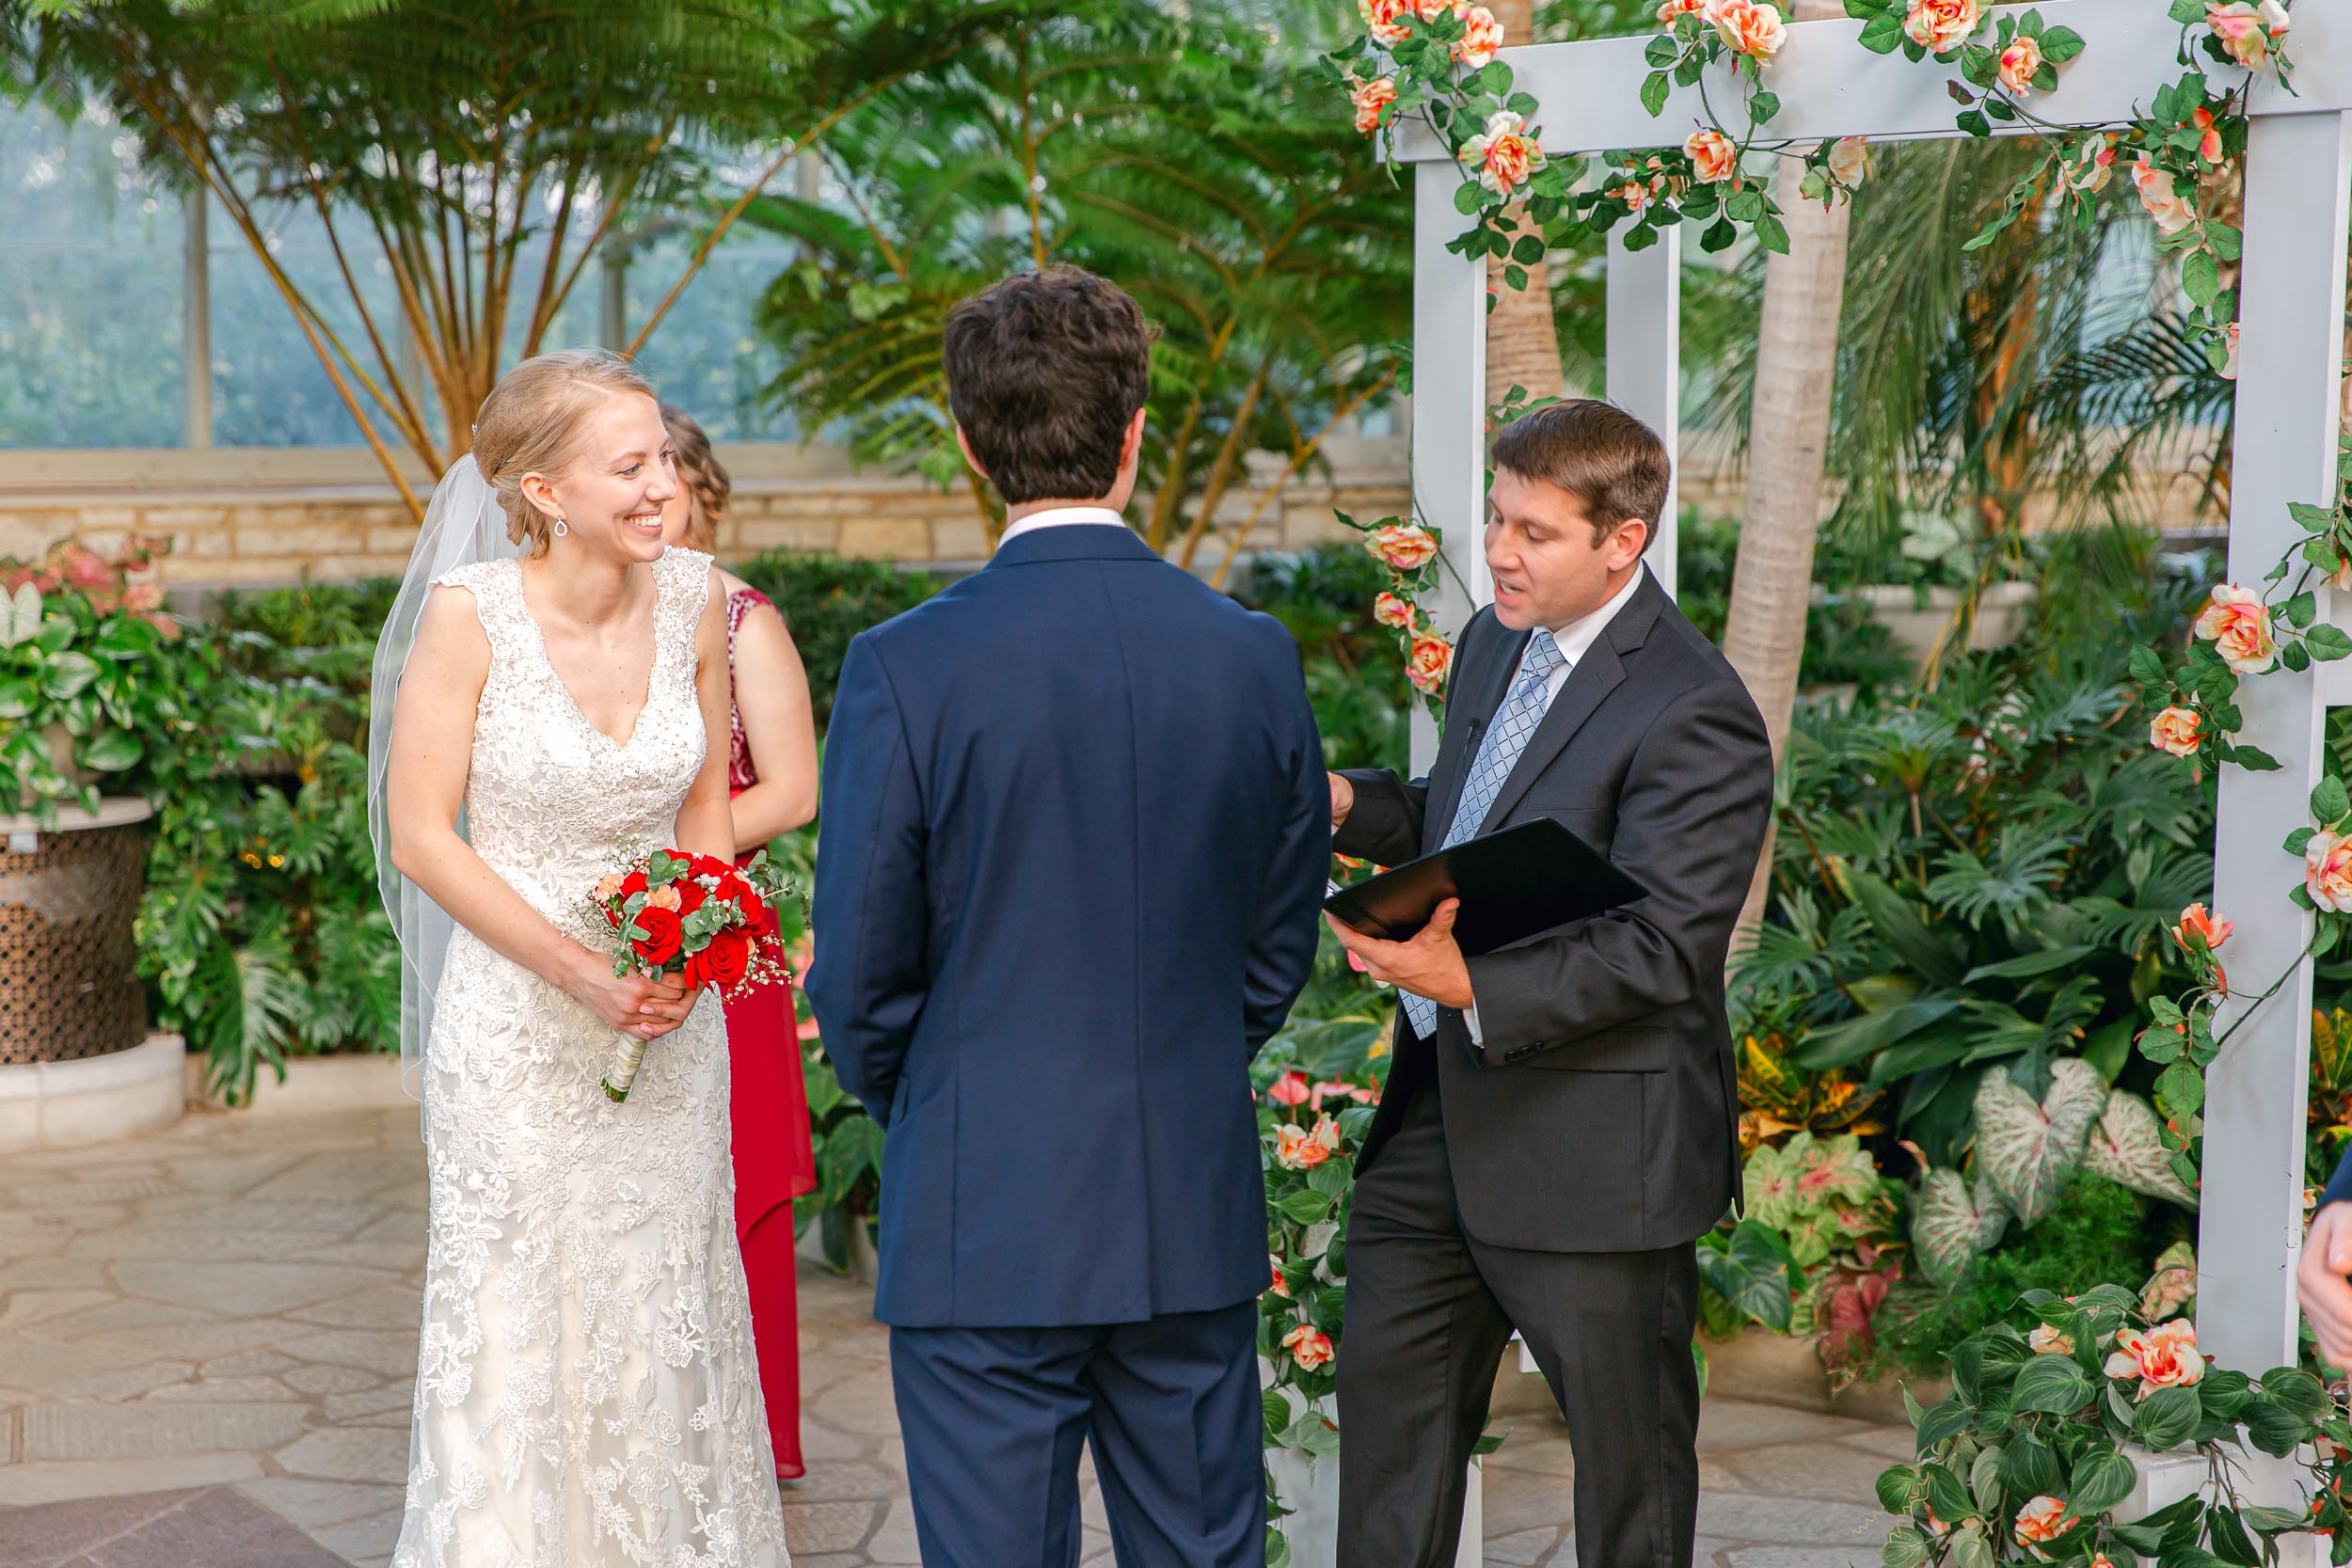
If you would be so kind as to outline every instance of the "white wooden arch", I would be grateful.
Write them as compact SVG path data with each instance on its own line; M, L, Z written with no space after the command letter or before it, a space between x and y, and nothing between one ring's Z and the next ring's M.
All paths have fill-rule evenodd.
M2232 580L2253 585L2302 533L2286 510L2293 500L2327 504L2335 491L2348 225L2352 225L2352 15L2336 0L2300 0L2289 41L2296 97L2269 85L2256 88L2246 164L2244 249L2228 572ZM2237 1034L2208 1073L2198 1310L2200 1346L2224 1365L2254 1372L2295 1360L2294 1266L2299 1247L2312 970L2309 963ZM1484 511L1486 266L1444 248L1468 222L1453 204L1460 177L1447 150L1417 122L1398 138L1398 157L1415 166L1413 485L1420 514L1442 529L1453 578L1432 610L1452 635L1491 594L1478 543ZM2326 706L2352 704L2352 659L2249 679L2240 689L2244 740L2280 760L2276 773L2222 770L2214 905L2236 923L2230 970L2265 985L2305 948L2312 917L2288 901L2300 863L2279 847L2287 832L2308 821ZM1784 104L1770 132L1803 141L1852 135L1885 141L1957 136L1944 81L1958 70L1868 53L1858 44L1861 22L1842 19L1793 24L1767 79ZM1698 88L1677 88L1655 119L1638 103L1646 37L1506 49L1518 87L1538 99L1542 148L1550 155L1677 144L1699 120ZM2066 123L2122 122L2181 71L2164 0L2041 0L2043 18L2079 32L2088 45L2033 106L2045 119ZM1606 394L1677 443L1679 225L1648 249L1631 253L1613 235L1607 263ZM1672 495L1650 564L1671 592L1677 583ZM2352 630L2352 596L2321 592L2327 618ZM1417 765L1434 754L1434 733L1423 717L1414 730ZM1714 101L1737 103L1738 87L1715 67Z

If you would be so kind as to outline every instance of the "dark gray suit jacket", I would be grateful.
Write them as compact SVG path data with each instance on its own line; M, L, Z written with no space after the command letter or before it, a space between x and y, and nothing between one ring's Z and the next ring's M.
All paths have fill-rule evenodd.
M1481 833L1550 816L1602 851L1648 890L1639 902L1468 960L1485 1046L1473 1046L1460 1011L1439 1008L1435 1045L1413 1037L1400 1011L1394 1067L1358 1169L1368 1169L1433 1069L1440 1086L1448 1149L1462 1220L1470 1235L1488 1245L1549 1251L1635 1251L1684 1243L1714 1226L1738 1188L1736 1073L1724 997L1727 949L1761 847L1772 793L1772 765L1764 724L1738 674L1645 572L1640 586L1567 677L1480 827ZM1529 634L1502 627L1488 608L1474 617L1459 641L1439 752L1428 778L1407 783L1387 770L1347 771L1357 798L1333 847L1390 865L1436 850L1452 820L1478 739L1504 699Z

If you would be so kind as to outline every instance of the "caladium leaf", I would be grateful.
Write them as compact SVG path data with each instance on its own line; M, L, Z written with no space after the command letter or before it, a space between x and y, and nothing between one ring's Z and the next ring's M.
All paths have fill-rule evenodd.
M2050 1092L2038 1103L2004 1071L1987 1072L1979 1084L1977 1101L1979 1126L1977 1144L1979 1169L2024 1226L2033 1226L2049 1212L2063 1185L2082 1161L2086 1136L2106 1107L2108 1090L2093 1067L2071 1057L2052 1064Z
M2162 1126L2151 1105L2137 1096L2120 1089L2109 1092L2104 1114L2087 1137L2083 1163L2088 1169L2136 1192L2166 1199L2195 1212L2199 1197L2170 1169L2171 1151L2163 1144Z
M1996 1244L2009 1220L2009 1211L1985 1179L1979 1178L1973 1196L1959 1171L1946 1168L1930 1171L1924 1179L1912 1233L1914 1248L1932 1282L1947 1290L1955 1285L1977 1256Z

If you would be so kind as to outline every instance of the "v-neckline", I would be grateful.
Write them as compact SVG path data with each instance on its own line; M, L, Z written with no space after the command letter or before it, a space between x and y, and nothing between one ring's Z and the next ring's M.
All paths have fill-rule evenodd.
M528 603L525 576L519 558L516 562L516 603L523 620L530 626L540 650L543 666L565 698L573 715L584 728L610 745L616 752L628 752L641 729L644 715L654 700L653 687L660 660L660 618L662 585L658 562L654 574L655 595L649 640L652 645L644 678L644 698L631 720L628 737L619 740L594 723L559 670L554 665L543 626Z

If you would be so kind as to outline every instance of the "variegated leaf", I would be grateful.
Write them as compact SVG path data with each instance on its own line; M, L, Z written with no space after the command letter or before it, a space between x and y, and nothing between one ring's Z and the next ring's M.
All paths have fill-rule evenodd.
M2039 1104L2003 1070L1985 1073L1977 1095L1979 1168L2023 1224L2031 1227L2048 1212L2071 1174L2081 1163L2086 1135L2106 1106L2107 1090L2093 1066L2077 1058L2053 1063L2051 1088Z
M43 618L43 599L39 590L29 581L19 585L12 595L0 596L0 647L13 647L29 641L40 632Z
M2007 1209L1987 1181L1979 1177L1973 1198L1963 1177L1955 1169L1935 1169L1925 1176L1912 1231L1913 1246L1931 1279L1941 1288L1951 1289L1964 1274L1975 1257L1996 1244L2010 1216Z
M2168 1200L2192 1212L2198 1208L2197 1195L2170 1170L2170 1152L2163 1144L2161 1124L2152 1106L2136 1095L2121 1089L2110 1091L2103 1117L2088 1135L2084 1159L2086 1168L2131 1190Z

